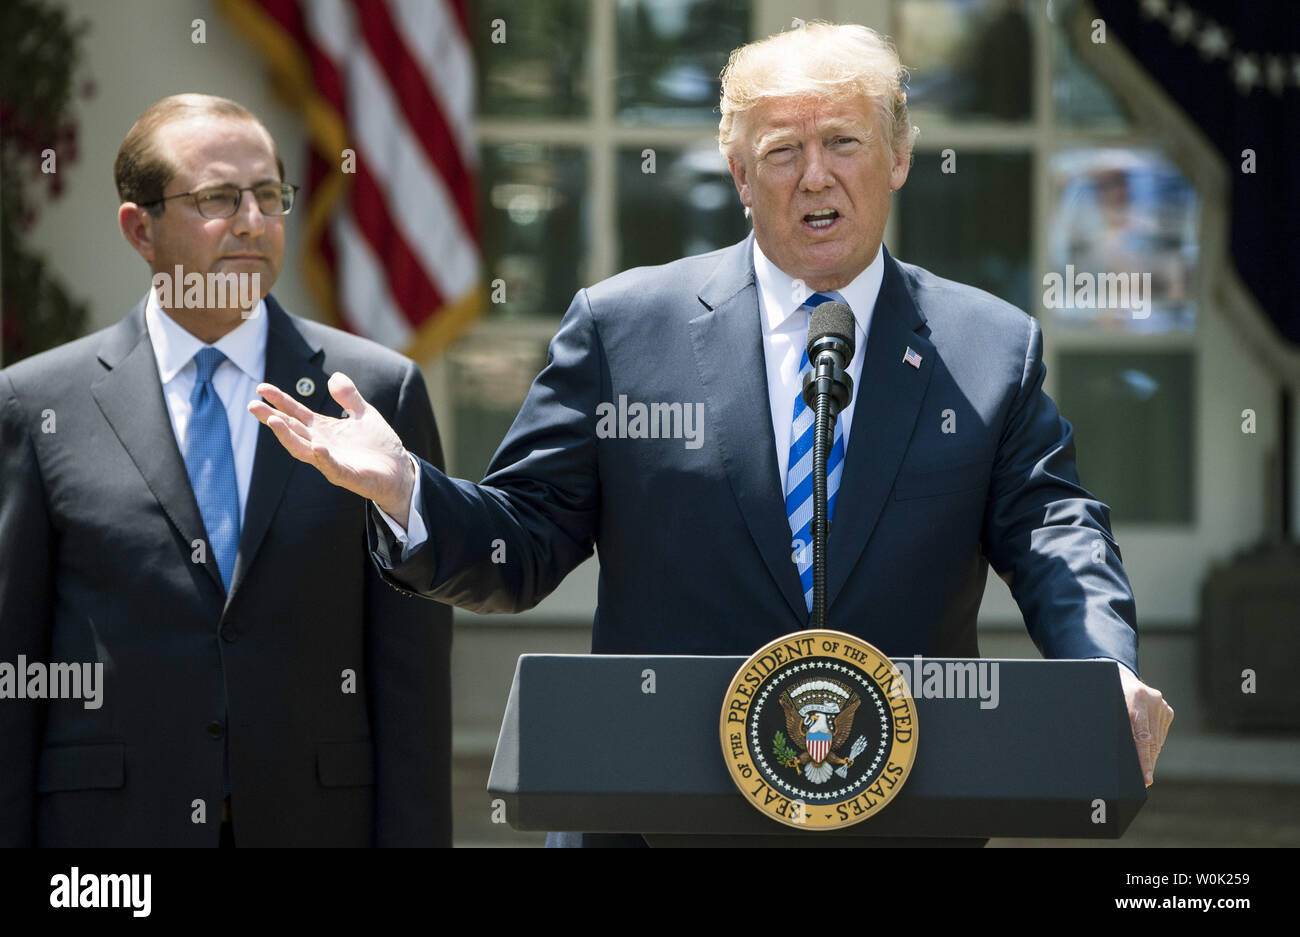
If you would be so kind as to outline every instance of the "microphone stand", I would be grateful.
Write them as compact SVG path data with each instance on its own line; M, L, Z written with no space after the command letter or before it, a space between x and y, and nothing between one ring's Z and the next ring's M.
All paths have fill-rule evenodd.
M852 395L852 379L846 372L839 352L823 346L824 338L813 345L814 367L805 374L802 396L815 415L813 451L813 498L814 512L811 524L813 555L813 601L809 628L824 629L826 625L827 557L827 541L829 532L827 463L833 445L835 422Z

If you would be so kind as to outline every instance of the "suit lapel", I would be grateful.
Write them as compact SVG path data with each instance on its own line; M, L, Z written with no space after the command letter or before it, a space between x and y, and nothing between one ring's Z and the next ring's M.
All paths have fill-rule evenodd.
M827 607L829 611L865 547L892 487L910 440L938 353L926 336L925 321L905 283L898 265L886 250L884 281L870 322L860 383L854 390L856 402L845 464L828 542ZM922 356L919 369L902 360L908 347Z
M806 619L807 611L791 548L792 537L781 493L765 374L765 362L757 292L753 271L751 238L724 252L722 263L698 293L706 311L689 323L693 349L707 399L710 422L726 472L751 535L770 572L800 622Z
M308 343L273 297L267 295L266 302L268 322L265 380L294 396L305 406L316 412L329 408L337 409L328 395L327 384L328 375L321 368L322 350ZM253 469L246 503L238 553L231 582L230 599L235 596L261 545L295 464L294 460L265 425L259 425ZM299 380L306 377L314 383L314 391L305 397L295 391Z
M110 370L89 388L97 404L172 524L187 544L207 539L205 528L174 433L162 390L155 356L144 321L143 299L124 319L107 333L98 352L99 360ZM209 578L220 592L224 589L215 563L205 563Z

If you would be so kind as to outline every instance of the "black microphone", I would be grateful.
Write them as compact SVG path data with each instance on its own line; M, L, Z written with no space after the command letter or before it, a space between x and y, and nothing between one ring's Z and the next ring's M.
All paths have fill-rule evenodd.
M855 351L853 314L846 304L831 301L817 306L812 313L808 336L807 353L812 369L805 377L801 395L808 406L815 409L818 394L829 393L833 419L847 406L852 394L852 380L846 371Z
M807 348L811 369L805 373L801 397L814 413L813 478L813 516L810 523L813 554L813 597L809 627L816 629L826 628L826 616L829 521L828 502L828 461L832 447L835 421L852 396L852 380L845 371L854 353L854 317L846 304L831 301L818 306L812 311Z

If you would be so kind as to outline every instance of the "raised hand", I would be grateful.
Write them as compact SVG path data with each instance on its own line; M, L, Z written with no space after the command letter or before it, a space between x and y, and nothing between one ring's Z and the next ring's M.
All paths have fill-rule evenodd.
M328 481L374 502L406 529L415 479L415 470L400 439L378 411L368 405L352 381L340 371L329 377L328 388L332 397L344 410L346 418L332 418L312 411L272 384L260 383L256 391L265 400L255 400L248 405L249 412L272 430L278 440L293 457L316 467Z

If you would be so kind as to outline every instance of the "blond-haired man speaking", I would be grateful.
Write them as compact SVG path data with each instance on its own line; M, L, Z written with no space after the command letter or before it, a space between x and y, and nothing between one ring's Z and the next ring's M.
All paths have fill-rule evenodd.
M828 620L894 656L978 656L976 621L989 565L1007 580L1037 647L1048 657L1118 660L1147 783L1173 710L1137 678L1135 606L1105 507L1080 486L1075 466L1072 431L1044 392L1041 330L1031 317L990 295L895 260L881 243L892 194L906 182L913 144L899 60L888 42L867 27L814 24L736 49L724 73L719 141L754 233L738 245L658 267L631 270L578 293L552 342L549 359L480 485L453 479L406 455L402 443L341 373L331 377L330 390L352 419L323 419L270 386L252 409L296 457L373 501L401 527L416 512L428 537L389 537L390 523L372 515L370 530L377 559L403 587L478 611L516 611L534 606L598 546L602 571L592 642L596 653L741 655L809 623L810 579L799 548L810 487L798 397L811 308L828 297L848 304L855 320L854 390L830 462L834 507L829 541ZM702 403L698 437L683 441L668 417L638 431L634 403L654 414L688 413ZM506 563L492 562L494 544L503 541Z

